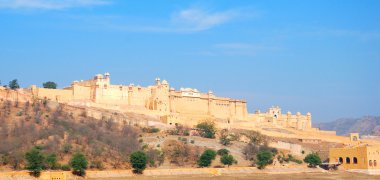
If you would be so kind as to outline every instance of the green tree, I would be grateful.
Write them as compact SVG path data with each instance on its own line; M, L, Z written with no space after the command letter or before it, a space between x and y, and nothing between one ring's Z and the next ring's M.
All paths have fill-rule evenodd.
M56 154L52 153L53 154L50 154L46 156L46 160L47 168L52 169L58 169L59 167L58 168L57 158Z
M84 154L80 153L75 153L77 154L74 154L69 163L73 170L73 174L80 176L84 176L85 174L85 170L87 169L88 163L88 162Z
M208 149L207 151L206 149L200 157L198 161L198 165L201 167L209 167L211 164L212 160L214 160L216 156L216 152L213 150Z
M304 159L304 162L309 164L308 165L308 166L314 168L321 164L322 162L318 154L316 153L310 153L312 154L308 154Z
M18 83L18 81L19 80L15 79L9 82L9 88L14 89L12 90L16 89L19 89L20 87Z
M148 160L148 156L142 151L135 151L137 152L133 152L130 156L130 163L132 164L133 172L137 174L142 174L146 167Z
M225 149L219 149L217 152L217 154L221 156L228 155L229 154L229 150Z
M225 165L228 165L228 167L234 163L235 161L234 157L231 155L226 154L224 155L220 158L221 163Z
M57 87L57 84L55 82L49 81L44 83L43 84L43 88L54 89L58 88Z
M272 160L273 156L271 152L266 150L262 150L264 151L259 151L256 158L257 160L256 159L256 164L257 164L259 169L263 169L268 165L272 163Z
M40 147L33 147L32 149L27 152L26 151L25 157L27 161L26 168L30 171L33 176L37 177L41 174L40 173L44 167L44 157L41 151Z
M207 138L211 138L211 139L215 138L216 128L215 129L215 124L212 122L208 121L204 121L204 122L197 124L196 128L197 127L199 129L200 133L201 136Z

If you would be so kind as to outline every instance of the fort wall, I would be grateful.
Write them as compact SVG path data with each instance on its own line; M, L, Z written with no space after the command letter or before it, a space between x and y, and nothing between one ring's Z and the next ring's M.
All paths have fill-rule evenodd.
M211 119L224 119L226 123L232 125L234 121L238 121L242 124L263 124L293 128L301 130L311 129L311 114L303 115L299 113L293 115L289 112L282 115L280 107L273 107L264 113L257 112L254 114L249 114L247 110L247 101L215 96L213 92L201 93L197 89L183 88L177 90L170 88L169 83L165 80L156 79L154 84L146 87L136 86L132 84L128 85L112 85L110 82L110 76L108 72L103 75L99 74L92 79L84 81L74 81L71 86L63 89L49 89L39 88L32 86L31 90L35 97L64 103L81 102L88 102L106 105L117 105L121 109L125 111L139 109L147 113L158 114L164 117L161 119L169 124L178 123L196 125L200 120Z

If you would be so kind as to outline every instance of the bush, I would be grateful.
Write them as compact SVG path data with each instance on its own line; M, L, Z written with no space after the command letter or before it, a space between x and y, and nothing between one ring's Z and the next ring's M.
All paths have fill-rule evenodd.
M44 83L43 84L43 88L54 89L58 88L57 87L57 84L55 82L49 81Z
M71 151L72 147L72 145L67 143L63 145L62 150L63 152L67 154L68 153Z
M156 133L160 132L160 129L155 127L145 127L141 130L146 133Z
M71 169L70 165L66 164L65 164L61 166L61 170L66 171L70 171Z
M53 169L58 169L59 167L58 163L57 162L57 158L56 154L50 154L46 156L46 160L47 168L51 169L55 170Z
M216 130L215 125L213 122L206 121L201 123L196 126L198 129L201 137L214 139L215 137Z
M209 167L211 164L212 160L214 160L216 156L216 152L213 150L208 149L207 151L206 149L200 157L198 161L198 165L201 167Z
M35 147L33 148L25 154L25 159L26 157L27 163L26 167L30 172L31 170L31 175L38 177L39 176L42 169L44 169L44 157L41 151L40 147Z
M229 150L225 149L219 149L217 152L217 154L221 156L228 155L229 154Z
M263 169L268 165L272 163L272 160L273 156L271 152L266 150L262 150L264 151L259 151L259 153L258 153L256 158L257 158L256 164L257 164L259 169Z
M104 168L103 162L101 161L92 161L90 165L90 168L95 169L103 170Z
M321 164L322 162L318 154L316 153L313 153L309 154L305 157L304 162L309 164L308 165L308 166L314 168Z
M231 139L229 136L228 131L226 130L222 130L220 136L219 142L223 145L226 146L230 145L232 140Z
M20 116L24 115L23 114L23 113L24 112L20 111L15 115Z
M190 143L193 144L196 142L193 140L191 140Z
M73 173L74 175L83 176L85 175L85 170L87 169L88 163L88 162L85 156L81 153L77 153L75 154L74 154L69 163L70 165L73 169Z
M144 152L140 151L135 151L137 152L133 152L130 156L130 163L132 164L133 172L137 174L142 174L146 167L148 159L148 157Z
M228 166L228 167L234 163L235 161L233 156L231 155L226 154L224 155L220 158L221 163Z

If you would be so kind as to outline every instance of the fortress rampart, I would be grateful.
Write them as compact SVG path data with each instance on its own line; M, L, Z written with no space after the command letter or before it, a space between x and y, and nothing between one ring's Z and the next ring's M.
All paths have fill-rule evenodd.
M189 125L193 125L204 119L218 119L218 122L222 122L227 125L236 122L242 122L256 124L264 124L287 127L303 130L311 129L311 114L303 115L299 113L292 115L291 113L281 114L281 108L271 108L265 113L257 112L253 114L248 114L246 101L222 97L215 96L213 92L201 93L197 89L183 88L176 90L168 85L168 81L156 78L154 85L146 87L136 86L133 83L127 86L123 85L112 85L110 81L110 74L106 73L103 75L99 74L89 80L72 82L71 86L63 89L51 89L39 88L36 86L31 86L31 91L34 97L44 99L55 101L62 103L79 102L86 102L107 105L115 105L127 109L142 109L148 112L160 115L162 121L173 125L177 123Z

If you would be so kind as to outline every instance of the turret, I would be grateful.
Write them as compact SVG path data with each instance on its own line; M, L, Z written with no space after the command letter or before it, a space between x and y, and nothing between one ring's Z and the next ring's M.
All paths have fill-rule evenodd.
M155 85L157 86L161 85L160 78L158 76L155 80Z
M163 80L162 83L161 83L164 88L169 89L169 83L165 80Z

